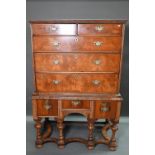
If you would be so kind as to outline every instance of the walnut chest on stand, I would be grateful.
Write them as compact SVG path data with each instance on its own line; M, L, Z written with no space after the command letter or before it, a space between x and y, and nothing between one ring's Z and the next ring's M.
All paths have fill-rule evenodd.
M122 98L119 92L120 90L120 84L123 48L125 24L126 21L122 20L53 20L49 21L31 21L32 47L34 78L34 86L35 90L32 96L33 118L35 122L36 134L36 146L41 148L45 142L56 142L59 148L64 148L65 144L72 142L81 142L87 145L88 149L93 149L98 144L106 144L110 150L116 150L117 145L115 133L118 129L117 125L119 122ZM84 115L87 119L88 129L88 138L86 139L74 137L72 138L65 138L64 133L65 122L64 119L68 114L76 113ZM101 130L102 138L100 139L95 138L94 134L95 122L100 119L106 119ZM52 127L49 118L54 118L57 123L57 128L59 133L59 137L52 137ZM111 135L106 134L108 130L111 130ZM42 131L42 127L46 128Z

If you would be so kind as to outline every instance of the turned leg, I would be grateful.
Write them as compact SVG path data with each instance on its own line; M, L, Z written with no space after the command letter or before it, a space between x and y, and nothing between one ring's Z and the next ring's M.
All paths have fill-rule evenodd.
M117 147L116 136L116 132L118 129L118 125L117 127L118 121L111 121L112 125L111 126L112 133L111 140L109 144L109 148L111 151L115 151Z
M41 118L37 118L39 119L35 120L36 124L35 122L36 134L36 146L37 148L41 148L43 145L43 143L41 133L41 125L42 127L41 122Z
M88 149L90 150L94 149L94 138L93 134L94 128L94 120L90 119L88 119Z
M64 143L65 145L64 141L64 137L63 130L64 126L63 121L62 119L57 119L57 127L59 131L58 145L58 147L62 149L63 147L64 149Z

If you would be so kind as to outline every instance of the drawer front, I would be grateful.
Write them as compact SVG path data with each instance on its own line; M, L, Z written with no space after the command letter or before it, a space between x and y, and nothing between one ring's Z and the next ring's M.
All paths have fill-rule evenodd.
M89 36L85 37L79 37L78 42L78 50L81 51L96 51L94 52L100 51L104 51L119 52L121 51L121 44L122 38L118 36L119 37L102 37Z
M37 115L40 116L57 116L58 114L58 104L57 100L37 100Z
M114 102L102 101L96 101L95 104L95 118L99 119L102 118L114 118L119 117L120 110L121 106L120 107L120 102L112 101Z
M34 35L76 35L76 24L32 24L32 31Z
M120 52L121 50L121 37L81 37L63 36L59 37L41 36L34 36L33 39L34 45L33 43L33 48L34 52L38 52L40 51L45 52L43 51L50 52L55 52L57 51L62 52L66 52L85 51L90 52L95 51L93 52L101 51Z
M65 109L89 109L90 108L90 104L89 101L79 100L65 100L63 101L62 102L62 108Z
M35 56L35 67L37 72L43 72L58 71L62 71L62 72L66 71L71 72L73 71L78 72L88 71L93 71L114 72L119 72L120 62L120 54L91 54L81 53L83 54L77 53L78 54L72 53L36 53Z
M122 34L122 25L120 24L79 24L78 27L78 34L81 35L91 35L106 36L121 36Z
M33 48L34 52L41 51L45 52L44 51L48 52L55 51L53 52L58 51L67 52L76 50L77 46L76 39L76 37L68 36L63 36L59 37L53 36L54 37L46 36L34 36L33 39Z
M118 88L118 75L116 74L100 74L102 73L97 74L77 73L56 73L52 74L40 73L36 73L36 79L37 91L42 92L88 92L93 93L91 92L102 93L116 93Z

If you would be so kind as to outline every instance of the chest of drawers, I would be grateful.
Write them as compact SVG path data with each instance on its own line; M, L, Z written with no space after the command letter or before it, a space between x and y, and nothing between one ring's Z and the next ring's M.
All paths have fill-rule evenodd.
M63 148L68 142L81 142L86 144L89 149L93 149L96 144L106 144L111 150L115 150L117 146L115 134L117 130L117 125L119 121L122 97L119 92L120 86L123 47L125 23L125 20L52 20L50 21L31 21L32 42L34 78L34 86L35 90L32 96L33 114L33 118L36 123L35 125L36 131L36 146L40 147L47 142L54 142L58 144L59 148ZM88 139L74 138L65 138L63 129L65 124L64 117L73 113L83 114L87 118L88 128ZM106 119L101 131L103 138L101 139L96 139L93 134L95 123L99 119ZM56 120L59 133L59 136L55 138L51 136L52 131L52 127L49 120L50 116ZM110 137L107 133L108 129L112 131L112 135ZM43 123L45 128L44 132L41 131ZM42 123L41 119L45 119L46 120Z

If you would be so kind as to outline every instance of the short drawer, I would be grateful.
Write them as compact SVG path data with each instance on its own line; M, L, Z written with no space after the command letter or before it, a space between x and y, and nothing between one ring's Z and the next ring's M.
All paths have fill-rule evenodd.
M97 54L91 53L90 54L84 53L40 53L35 53L35 68L37 72L81 72L87 71L88 72L94 71L95 72L119 72L120 64L120 54L103 54L95 53Z
M95 118L99 119L102 118L115 118L119 117L121 108L121 103L117 101L110 101L112 102L106 101L96 101L95 104Z
M36 100L37 104L37 115L40 116L57 116L58 114L58 101L56 100Z
M70 36L34 36L33 39L33 51L36 52L53 52L51 51L56 52L54 51L61 52L66 52L75 51L77 48L77 44L76 37Z
M35 35L76 35L76 24L32 24L32 33Z
M82 93L86 92L95 93L93 92L100 93L116 93L118 90L118 74L114 74L90 73L52 73L54 74L48 73L36 73L36 81L37 91L42 92L78 92Z
M89 101L79 100L65 100L63 101L62 102L62 108L65 109L89 109L90 108L90 104Z
M110 37L92 36L88 36L86 37L79 37L78 40L78 49L79 51L100 52L105 51L110 52L108 51L113 52L119 52L121 51L121 47L122 37L119 36L115 37L117 36Z
M118 36L112 37L94 37L96 36L90 37L91 36L83 37L64 36L52 36L54 37L48 36L34 36L33 39L33 51L36 52L58 52L81 52L79 51L86 52L94 52L105 51L110 52L120 52L121 50L121 46L122 38Z
M122 34L122 24L78 24L78 34L81 35L91 35L106 36L121 36Z

